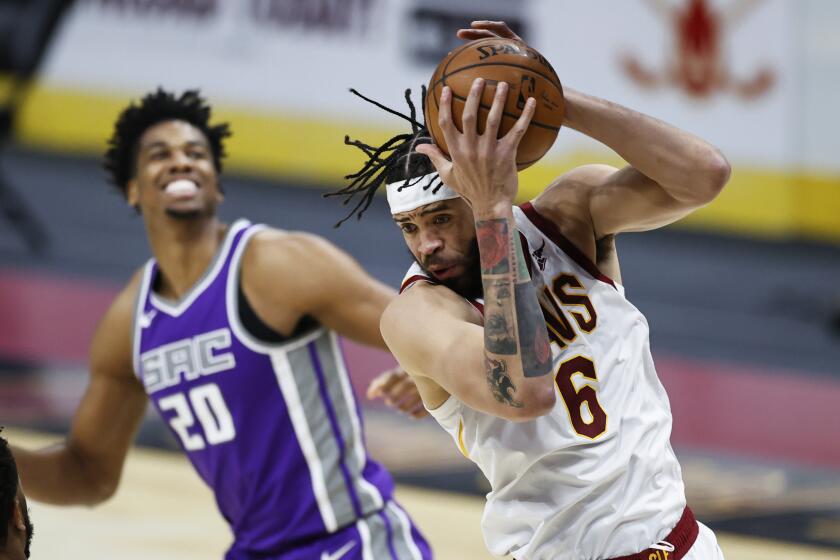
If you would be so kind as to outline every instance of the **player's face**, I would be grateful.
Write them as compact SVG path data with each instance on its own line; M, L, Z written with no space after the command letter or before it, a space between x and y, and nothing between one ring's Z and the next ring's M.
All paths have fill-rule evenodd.
M138 208L147 219L163 215L178 219L196 219L214 215L217 206L222 200L211 149L202 132L187 122L175 120L161 122L147 129L139 140L135 176L128 184L128 202Z
M463 296L470 298L481 297L482 290L478 249L472 211L463 199L457 198L425 205L415 210L394 215L394 220L401 229L405 240L413 257L431 277Z

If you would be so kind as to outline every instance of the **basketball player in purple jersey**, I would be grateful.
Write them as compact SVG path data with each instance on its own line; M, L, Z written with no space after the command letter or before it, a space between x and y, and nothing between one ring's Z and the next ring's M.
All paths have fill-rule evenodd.
M213 489L220 511L230 525L235 539L225 558L230 560L249 559L395 560L431 558L429 547L394 498L391 475L367 456L362 435L362 422L338 343L337 332L369 346L385 347L379 331L380 314L395 294L366 274L350 257L318 236L277 230L239 220L231 224L220 223L215 211L223 196L219 182L227 125L209 125L210 109L194 90L177 96L159 89L121 112L104 163L129 203L142 215L154 257L137 272L101 320L91 346L91 380L65 442L39 451L14 450L25 484L34 499L55 504L97 504L115 493L127 452L150 399L203 479Z

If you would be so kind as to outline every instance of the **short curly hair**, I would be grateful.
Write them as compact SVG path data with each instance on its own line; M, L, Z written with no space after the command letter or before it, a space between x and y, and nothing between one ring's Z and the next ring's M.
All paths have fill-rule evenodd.
M147 129L161 122L172 120L179 120L187 122L201 131L209 143L215 168L219 174L222 170L222 161L225 156L223 140L231 135L229 125L225 123L210 125L211 108L197 90L188 90L178 96L160 88L144 96L139 104L132 103L122 111L115 124L114 132L108 142L108 148L104 155L104 168L108 172L111 182L126 196L128 182L136 175L136 160L139 149L139 140Z

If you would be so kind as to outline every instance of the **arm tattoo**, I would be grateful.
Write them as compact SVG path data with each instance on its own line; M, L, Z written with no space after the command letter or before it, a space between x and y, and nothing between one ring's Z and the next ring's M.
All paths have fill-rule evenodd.
M544 319L527 268L526 257L518 241L518 234L509 217L476 221L476 232L480 255L482 279L485 297L485 323L484 328L485 348L488 353L498 355L520 355L524 377L538 377L551 372L551 352ZM506 362L490 360L504 366L505 378L509 380ZM516 390L511 383L510 389Z
M480 257L482 275L488 275L507 274L510 269L510 239L507 220L503 219L482 220L476 222L476 231Z
M489 300L495 304L489 307L485 320L485 344L487 351L495 354L510 355L516 354L518 349L515 330L515 319L511 302L512 295L510 287L507 283L496 281L494 282L487 282L488 286L485 294L485 306Z
M552 368L552 360L550 344L545 324L545 320L530 282L523 282L515 285L515 297L517 321L519 329L519 339L522 350L522 356L523 372L526 377L537 377L550 373Z
M515 408L519 408L524 407L522 403L513 398L513 394L516 390L516 388L507 372L507 365L505 361L493 359L485 355L486 378L491 391L495 399L500 403L509 405Z

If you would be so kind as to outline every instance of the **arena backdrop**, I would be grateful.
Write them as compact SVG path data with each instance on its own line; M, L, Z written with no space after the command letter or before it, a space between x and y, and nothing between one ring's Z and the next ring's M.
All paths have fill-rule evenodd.
M126 102L159 85L173 89L200 88L219 106L219 116L235 122L236 134L230 146L230 167L241 172L306 179L311 183L335 186L358 162L355 152L341 143L345 133L368 139L386 138L399 128L400 122L349 94L349 86L396 107L404 107L403 89L426 83L436 63L457 43L453 31L474 18L505 19L552 62L565 85L626 104L690 130L720 146L734 164L733 181L716 203L684 221L688 225L769 236L799 236L840 241L840 159L836 158L837 113L831 92L840 90L840 44L834 31L840 24L840 4L831 0L593 0L586 2L567 0L250 0L79 0L61 27L19 121L19 138L31 145L80 152L101 151L116 112ZM578 134L564 130L546 160L523 174L522 198L531 197L570 165L591 161L621 164L609 151Z

